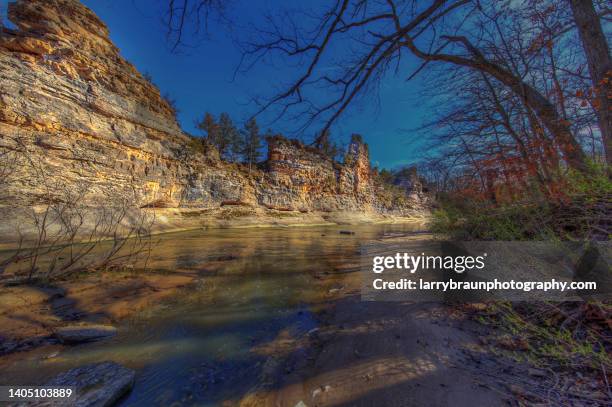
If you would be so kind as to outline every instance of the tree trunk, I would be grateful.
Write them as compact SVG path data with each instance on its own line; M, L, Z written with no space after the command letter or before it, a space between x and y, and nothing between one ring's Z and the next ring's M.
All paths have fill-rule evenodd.
M612 105L611 101L612 97L612 62L606 38L603 32L599 18L596 13L592 0L570 0L572 10L586 57L591 78L597 99L596 110L607 164L612 166Z

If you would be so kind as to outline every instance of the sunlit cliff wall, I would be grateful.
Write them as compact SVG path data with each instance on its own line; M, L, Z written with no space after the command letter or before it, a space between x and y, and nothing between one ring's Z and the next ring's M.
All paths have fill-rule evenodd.
M350 144L346 164L339 164L300 144L279 137L270 141L267 168L249 171L242 166L221 161L214 151L206 156L189 150L190 138L182 132L175 119L171 108L160 96L159 91L120 55L118 48L110 41L107 27L93 12L75 0L22 0L9 4L8 16L17 29L4 28L0 40L0 150L19 152L24 158L9 182L2 185L1 195L13 205L34 206L43 196L78 186L87 190L82 199L92 205L101 205L111 196L133 194L137 206L161 208L217 208L234 205L270 210L310 212L315 211L354 211L397 212L419 208L418 200L400 208L379 201L371 177L367 147L356 139ZM8 210L4 204L4 217Z

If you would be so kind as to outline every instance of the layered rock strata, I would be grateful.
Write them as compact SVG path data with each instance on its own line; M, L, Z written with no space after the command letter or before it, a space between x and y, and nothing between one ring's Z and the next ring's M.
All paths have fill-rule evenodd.
M12 217L15 205L32 208L51 199L63 200L62 194L71 194L91 206L102 205L111 198L130 196L135 206L155 210L162 214L158 220L169 227L180 227L187 223L206 224L205 219L223 219L237 215L227 212L227 207L241 207L241 214L260 218L282 212L305 214L351 211L376 215L417 213L423 209L423 199L418 194L402 203L381 199L380 190L372 176L366 145L355 138L350 145L343 165L298 142L279 138L270 139L267 163L256 170L221 160L213 150L205 155L192 148L194 140L182 132L169 105L160 95L159 90L141 75L134 66L120 56L119 49L110 41L108 28L92 11L75 0L20 0L8 5L8 17L17 28L3 28L0 40L0 149L4 158L3 179L0 183L1 217Z

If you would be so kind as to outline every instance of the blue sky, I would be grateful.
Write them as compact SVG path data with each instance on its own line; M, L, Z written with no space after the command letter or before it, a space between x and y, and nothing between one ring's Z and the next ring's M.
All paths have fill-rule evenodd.
M181 127L193 134L199 134L193 124L206 110L218 116L222 112L227 112L239 123L253 114L254 106L248 103L251 96L271 94L274 88L296 76L300 72L292 68L278 69L265 65L260 66L232 80L233 74L241 55L232 38L241 35L239 31L231 33L225 28L213 22L209 27L209 38L204 41L190 41L197 46L181 49L179 53L172 52L162 22L163 8L166 2L162 0L81 0L108 24L113 42L120 48L121 54L141 71L149 73L162 92L171 95L177 102ZM406 82L407 71L396 77L385 78L382 84L379 103L374 100L365 102L350 110L331 130L336 140L346 142L352 133L361 133L370 147L371 162L381 167L392 168L418 161L420 154L418 147L423 140L415 140L407 129L416 128L427 116L425 104L418 100L419 78ZM274 7L274 0L242 1L232 11L234 19L240 22L252 22L256 24L265 10ZM280 120L269 127L276 131L289 134L296 129L295 123ZM307 131L305 136L310 136L319 128L315 127ZM261 117L261 127L266 127L267 116ZM316 6L317 2L307 3Z

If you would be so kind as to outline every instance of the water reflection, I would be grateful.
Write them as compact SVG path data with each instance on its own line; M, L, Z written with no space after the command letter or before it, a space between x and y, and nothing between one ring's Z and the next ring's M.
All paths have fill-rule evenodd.
M57 357L44 360L40 351L16 363L0 376L2 382L17 384L41 383L61 371L87 363L112 360L137 370L136 386L121 405L140 406L180 404L209 406L218 405L225 400L239 398L255 386L273 385L277 370L269 343L279 341L299 352L299 338L316 326L315 310L327 300L328 292L318 278L323 273L329 274L350 272L358 265L359 243L389 234L404 234L420 229L418 225L389 225L350 226L355 235L339 234L340 227L324 227L265 229L235 229L183 232L161 236L149 260L149 268L171 272L185 270L196 271L199 276L197 282L172 299L133 316L119 327L119 334L111 340L62 349Z

